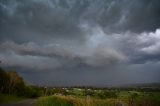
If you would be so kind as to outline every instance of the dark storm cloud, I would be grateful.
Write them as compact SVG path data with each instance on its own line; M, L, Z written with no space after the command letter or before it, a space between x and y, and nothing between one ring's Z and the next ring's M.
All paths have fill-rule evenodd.
M123 62L121 61L125 60L125 56L112 48L107 47L103 47L103 45L100 45L94 49L89 47L86 49L90 49L89 51L85 50L85 52L79 52L82 54L76 53L76 49L58 45L46 45L40 46L34 43L17 44L13 42L5 42L0 45L0 49L1 53L0 57L3 62L3 64L14 66L22 65L24 67L25 65L31 67L32 67L33 64L31 63L37 62L38 67L42 67L42 69L47 68L49 68L48 63L51 65L50 69L54 68L54 65L52 66L51 64L55 64L56 61L60 64L57 64L57 65L62 64L59 66L63 67L68 65L69 67L73 67L78 66L82 64L88 66L94 67L106 65L111 65L120 61ZM44 63L46 63L44 66L43 62L38 62L43 60L46 61L48 60L49 61ZM23 61L16 61L16 58L18 58ZM28 64L27 62L31 61L29 60L32 60L33 61ZM55 69L56 68L58 67L55 65ZM33 68L36 69L36 67ZM12 63L13 61L13 65Z
M129 32L124 34L124 36L120 38L120 42L123 42L121 46L121 47L125 53L125 54L129 56L130 63L131 62L137 64L141 63L142 64L149 61L159 61L160 45L159 47L160 43L159 45L160 39L160 29L158 29L153 32L145 32L138 34ZM128 46L125 46L126 45Z
M2 66L9 68L14 68L26 73L34 72L38 74L35 82L40 80L40 77L49 78L45 80L50 84L49 80L55 79L51 76L61 76L64 78L56 80L61 80L60 85L76 85L76 83L84 85L90 84L91 85L103 85L103 83L113 84L135 82L145 82L144 80L152 82L160 81L157 76L160 72L158 70L159 66L160 55L160 4L159 0L132 0L134 1L126 0L0 0L0 60L2 60ZM144 67L151 66L153 71ZM118 80L114 80L112 76L116 76ZM148 71L151 71L151 76L149 76ZM83 78L86 82L79 81ZM59 85L56 81L52 84ZM46 71L46 75L40 75ZM135 76L138 80L133 80ZM145 69L146 71L146 75L144 78ZM139 76L135 73L139 72ZM98 72L100 74L96 76Z
M19 0L21 1L5 1L5 3L1 3L1 10L2 15L1 24L1 33L2 31L1 39L10 39L21 42L33 40L34 41L39 41L45 40L43 39L49 40L52 36L56 38L60 36L60 38L63 37L66 39L69 37L70 40L73 36L80 38L83 32L77 25L79 23L75 17L71 18L65 9L61 8L57 8L47 2L39 1L23 1Z
M102 26L105 32L112 32L123 31L128 30L138 32L149 31L153 31L160 26L160 8L159 6L160 4L158 0L136 0L132 1L126 0L100 0L102 1L94 0L68 0L70 1L62 0L56 0L58 1L50 0L45 1L39 0L17 0L13 1L7 0L1 0L0 5L0 14L1 14L0 18L1 40L9 39L23 42L24 41L43 41L43 39L49 40L51 37L60 37L72 39L76 37L80 38L84 36L84 31L79 28L79 23L83 21L87 22L96 23Z
M52 70L49 74L47 73L38 73L26 74L22 73L25 79L29 79L34 83L41 85L47 85L66 86L70 86L68 85L75 86L83 85L86 86L101 86L99 87L105 86L103 87L110 86L115 86L123 84L142 83L152 83L154 82L159 83L160 80L159 75L159 66L160 64L150 63L149 64L133 65L125 67L119 67L113 68L109 70L103 69L97 71L97 69L92 69L84 67L85 68L78 68L64 71L60 70L53 72ZM44 80L39 80L39 79L43 79ZM153 69L154 67L154 71Z

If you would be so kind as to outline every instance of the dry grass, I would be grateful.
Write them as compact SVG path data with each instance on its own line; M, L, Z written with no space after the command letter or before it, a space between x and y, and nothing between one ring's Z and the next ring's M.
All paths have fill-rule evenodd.
M66 101L68 103L72 103L73 105L74 106L118 106L116 105L120 106L118 105L122 106L124 103L122 101L115 99L103 99L105 100L99 99L95 99L88 96L84 98L82 98L71 96L52 96L53 98L51 99L54 101L53 99L58 98L58 100L63 101L61 102ZM46 106L48 106L47 104Z
M97 99L89 96L83 97L71 96L55 95L57 96L44 97L39 99L38 101L39 101L37 106L159 106L160 102L160 100L159 96L157 96L153 95L148 97L147 95L134 98L133 97L131 98L120 98L114 99L116 98L101 99Z

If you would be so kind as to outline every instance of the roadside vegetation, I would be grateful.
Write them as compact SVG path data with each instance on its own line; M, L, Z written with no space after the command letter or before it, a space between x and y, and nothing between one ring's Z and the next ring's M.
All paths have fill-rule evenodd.
M4 69L0 68L0 104L4 103L8 103L22 100L28 98L33 98L41 96L41 91L39 87L26 85L22 78L22 77L19 76L17 72L13 71L5 71Z
M0 94L0 104L9 103L20 101L26 99L25 97L21 97L14 95Z
M104 94L102 93L104 95L103 98L102 98L98 96L89 95L85 96L65 95L60 95L60 94L52 96L40 97L37 102L36 106L159 106L160 102L160 92L152 92L146 93L146 92L128 91L119 91L121 92L116 92L116 97L106 93ZM98 92L96 92L92 94L96 94ZM106 97L105 95L106 94Z

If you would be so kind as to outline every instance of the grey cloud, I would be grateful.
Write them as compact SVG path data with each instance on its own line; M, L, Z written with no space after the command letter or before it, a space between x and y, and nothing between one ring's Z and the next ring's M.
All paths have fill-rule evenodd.
M148 33L143 33L141 37L140 35L141 42L144 43L149 43L151 44L147 46L142 48L141 51L145 52L149 54L159 54L160 53L159 49L160 51L159 47L160 49L160 43L159 45L160 37L160 29L158 29L154 32L153 32L146 34Z
M57 56L64 57L72 57L72 55L69 50L69 49L56 45L56 44L51 46L49 45L45 45L41 46L36 44L32 42L27 43L23 44L17 44L14 42L6 42L0 45L2 46L0 46L2 53L3 51L6 52L4 51L9 52L15 52L16 54L23 55L39 56L40 56L57 57L55 56L59 57Z
M157 29L153 32L146 32L140 33L126 32L121 34L117 34L113 35L118 41L120 46L119 46L125 55L127 55L129 59L128 59L133 65L133 63L138 64L142 64L149 61L159 61L159 46L160 38L159 29Z
M117 34L116 33L111 35L112 36L107 36L100 27L96 26L97 27L93 27L85 25L84 27L88 30L86 31L91 31L85 41L86 41L83 45L76 47L78 46L65 45L61 45L61 41L60 44L53 44L39 45L33 42L26 43L20 44L10 41L2 43L1 43L0 47L1 55L1 60L5 62L3 64L4 66L15 67L25 67L34 70L34 69L45 70L43 69L51 70L53 71L58 69L63 70L82 67L91 67L99 69L97 68L99 67L108 69L108 68L124 62L131 61L132 64L139 63L143 64L149 61L159 61L159 55L155 52L157 54L148 54L148 52L143 49L151 46L156 46L159 41L157 38L159 38L159 29L158 29L154 32L148 32L150 33L145 32L138 34L130 32L128 32ZM126 46L122 45L127 43L127 47L130 50L126 50ZM154 49L157 50L159 49Z
M0 7L2 8L1 24L1 28L3 28L4 29L0 31L2 32L1 38L5 40L6 39L12 39L16 41L22 42L27 41L39 41L35 39L38 39L42 41L44 40L42 39L50 40L52 36L56 38L63 37L66 39L72 39L73 37L73 40L75 36L81 39L81 35L83 35L83 31L78 27L78 20L75 18L70 18L69 14L65 13L64 8L63 10L60 8L53 8L48 5L50 4L47 5L42 2L34 1L36 2L31 1L25 2L27 1L17 1L13 2L13 5L16 4L16 6L15 8L11 8L12 4L10 3L11 1L5 2L7 3L2 3L0 4L5 5ZM14 11L15 12L11 15L7 15L10 11ZM4 7L10 8L10 9L5 11L5 9Z
M85 21L98 24L103 27L106 33L111 32L115 32L124 31L128 30L136 32L152 31L160 26L159 22L160 20L159 10L160 12L159 3L157 0L153 0L149 1L141 0L142 1L136 0L132 1L126 0L119 1L119 0L108 1L104 0L99 1L97 0L68 0L70 1L60 0L56 1L52 0L43 1L35 0L26 0L28 1L22 0L13 1L5 0L1 0L0 4L0 10L1 14L0 18L1 40L9 39L21 42L33 41L40 42L45 42L44 39L49 40L55 40L51 37L56 37L60 38L71 39L78 41L84 41L83 36L84 38L85 32L78 26L81 22ZM74 39L78 38L79 40Z
M101 67L105 66L109 67L109 65L111 66L119 62L122 62L127 59L126 58L124 55L117 51L112 48L108 47L103 47L99 46L101 47L97 47L93 53L92 56L87 59L86 60L87 64L91 65L92 66L96 66L94 67L99 66L103 66Z
M3 61L2 65L5 67L17 67L21 68L26 69L32 70L31 71L35 69L40 70L53 70L57 68L61 67L61 63L59 60L57 63L57 60L52 58L47 58L35 56L23 56L15 54L0 54L1 61ZM30 72L29 70L28 72Z
M86 48L81 50L84 50L84 51L77 52L79 48L72 48L68 46L60 45L53 45L55 44L49 45L45 45L41 46L34 43L17 44L13 42L5 42L0 45L0 50L2 55L1 57L5 64L10 64L9 62L5 63L5 58L6 60L11 61L15 61L15 65L17 65L23 67L26 65L27 68L26 62L28 62L32 57L39 63L38 61L42 61L41 57L45 59L48 58L56 59L57 62L60 62L61 65L62 63L61 67L64 67L64 65L68 65L69 66L76 63L77 64L76 67L78 64L82 64L93 67L106 66L110 66L114 65L119 62L123 62L126 58L123 54L115 50L114 48L108 47L106 45L102 45L98 44L97 47L93 48L89 47L84 47L87 45L85 45L80 48ZM21 59L24 57L23 61L26 61L23 64L23 62L20 65L18 60L16 60L14 60L14 56ZM47 65L39 65L46 68L49 66ZM11 60L8 60L11 57L8 57L8 55L12 55ZM71 63L69 63L63 62L61 61L67 61ZM51 62L50 61L49 59L47 63ZM16 63L16 61L19 63L17 64ZM8 54L7 56L4 54ZM89 49L87 50L84 49Z

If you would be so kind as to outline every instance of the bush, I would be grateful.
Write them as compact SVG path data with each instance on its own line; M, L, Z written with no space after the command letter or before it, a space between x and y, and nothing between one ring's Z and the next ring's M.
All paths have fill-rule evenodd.
M36 106L73 106L73 103L62 99L60 99L56 97L42 97L38 99Z
M97 96L102 99L111 98L117 98L117 96L116 92L112 91L103 91L99 93L98 94Z

